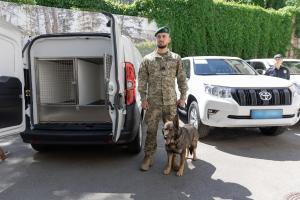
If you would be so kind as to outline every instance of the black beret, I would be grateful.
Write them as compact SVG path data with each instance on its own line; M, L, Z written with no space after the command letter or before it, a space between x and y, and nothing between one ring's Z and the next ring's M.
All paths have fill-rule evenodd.
M280 54L276 54L274 57L274 59L279 58L283 59L282 58L284 57Z
M157 28L159 29L155 32L155 36L156 38L157 34L162 33L169 33L169 28L165 26L163 27Z

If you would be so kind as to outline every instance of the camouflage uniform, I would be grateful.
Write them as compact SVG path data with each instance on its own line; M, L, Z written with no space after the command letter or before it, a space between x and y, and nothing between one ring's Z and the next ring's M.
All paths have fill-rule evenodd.
M145 56L142 63L139 71L138 84L138 89L140 93L142 101L147 100L149 104L149 108L146 113L145 119L148 126L147 133L144 150L146 155L152 156L156 150L157 144L157 132L158 126L160 119L168 115L173 116L176 114L176 105L177 97L175 87L175 80L177 77L177 83L180 93L181 93L180 98L182 99L186 99L187 86L186 79L186 74L183 68L180 56L170 51L163 55L158 54L156 50L155 51Z

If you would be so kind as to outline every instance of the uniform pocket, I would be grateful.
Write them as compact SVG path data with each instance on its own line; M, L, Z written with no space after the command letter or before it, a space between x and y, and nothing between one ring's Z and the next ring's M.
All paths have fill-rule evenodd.
M177 60L173 59L169 60L167 63L166 61L166 66L167 66L166 68L168 77L169 76L174 77L176 76L177 68Z

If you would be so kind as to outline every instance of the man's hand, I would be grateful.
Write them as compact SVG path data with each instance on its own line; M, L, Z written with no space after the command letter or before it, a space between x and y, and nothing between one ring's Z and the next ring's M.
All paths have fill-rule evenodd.
M144 110L147 110L149 108L149 104L147 100L142 101L142 104L141 105Z
M185 107L185 99L178 99L176 103L177 105L181 107Z

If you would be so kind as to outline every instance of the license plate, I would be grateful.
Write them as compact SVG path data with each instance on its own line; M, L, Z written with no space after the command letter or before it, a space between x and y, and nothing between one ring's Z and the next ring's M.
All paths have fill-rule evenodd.
M281 109L269 109L267 110L251 110L251 118L254 119L275 119L282 118L283 112L283 110Z

